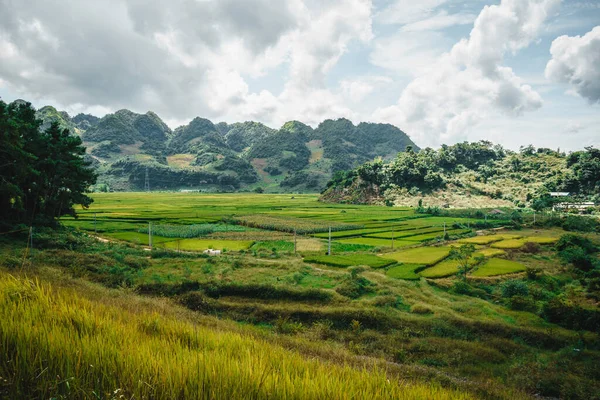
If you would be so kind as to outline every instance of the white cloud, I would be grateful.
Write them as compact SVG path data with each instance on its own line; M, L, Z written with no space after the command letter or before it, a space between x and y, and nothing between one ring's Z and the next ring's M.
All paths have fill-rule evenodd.
M397 0L377 14L377 20L382 23L389 24L407 24L425 19L434 12L434 10L448 1L449 0L423 0L419 1L407 0Z
M377 88L383 85L392 83L393 81L391 78L383 76L367 76L350 80L343 79L340 83L340 90L344 96L354 103L360 102Z
M442 10L436 15L425 18L421 20L409 23L403 26L401 30L406 32L417 31L421 31L438 30L457 25L464 25L472 23L476 17L475 15L462 13L448 14L447 11Z
M591 103L595 103L600 102L600 26L597 26L583 36L561 36L553 41L550 50L552 58L547 64L545 72L546 77L554 81L569 84L574 92L585 98Z
M435 64L440 55L446 51L451 47L452 43L445 35L440 32L431 31L433 32L401 32L388 37L378 39L374 41L373 49L370 54L369 59L372 64L393 71L395 74L412 76L417 75Z
M292 0L273 2L266 0L173 0L167 8L160 0L116 0L103 4L67 0L60 2L33 1L26 3L0 1L0 77L10 92L32 100L42 99L60 107L97 110L127 108L142 112L151 109L168 120L181 121L198 115L233 120L251 118L274 124L281 122L282 116L314 120L329 115L328 110L346 115L351 113L343 104L345 99L327 89L326 76L354 40L368 42L371 38L371 0L318 1ZM282 66L290 68L282 93L272 93L265 90L250 91L245 77L267 76L270 70Z
M410 83L404 90L396 105L378 110L375 114L377 119L395 123L405 129L424 144L436 145L441 141L454 141L465 138L470 128L491 113L501 112L512 117L541 107L542 100L538 93L514 74L511 68L501 65L506 52L514 53L530 44L537 36L545 19L560 0L503 0L499 5L485 6L477 18L469 37L455 44L450 52L441 56L435 65Z

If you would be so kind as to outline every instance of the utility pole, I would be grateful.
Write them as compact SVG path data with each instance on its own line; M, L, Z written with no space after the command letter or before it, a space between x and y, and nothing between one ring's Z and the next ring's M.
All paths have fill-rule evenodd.
M446 236L446 223L444 220L444 239Z
M533 222L535 226L536 223L536 213L534 210L533 215Z
M329 232L328 247L328 255L331 255L331 225L329 228Z
M148 230L149 236L148 242L149 244L149 248L152 249L152 224L153 223L149 222L149 226Z
M296 255L297 249L297 237L296 228L294 228L294 255Z
M148 171L148 167L146 167L145 170L145 190L146 192L150 192L150 184Z
M33 228L34 227L30 226L30 248L33 252ZM32 254L31 252L30 254Z
M97 218L96 214L98 213L94 212L94 223L95 235L97 235Z

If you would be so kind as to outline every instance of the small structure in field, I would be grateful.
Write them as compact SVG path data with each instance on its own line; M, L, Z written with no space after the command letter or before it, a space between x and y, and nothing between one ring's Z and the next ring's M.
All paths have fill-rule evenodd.
M566 197L570 196L570 192L551 192L549 193L551 197Z
M204 254L208 254L210 256L214 256L219 255L221 254L221 250L208 249L203 251Z

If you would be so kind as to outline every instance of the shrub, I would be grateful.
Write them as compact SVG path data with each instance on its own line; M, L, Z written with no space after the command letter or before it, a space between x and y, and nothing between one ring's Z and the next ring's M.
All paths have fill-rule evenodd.
M561 224L564 230L571 231L590 232L597 231L599 226L598 222L593 219L589 217L573 215L568 215Z
M352 299L356 299L366 294L374 292L374 286L376 285L364 277L360 276L355 277L351 277L348 279L335 290L342 295L348 297Z
M525 282L518 280L508 280L501 285L501 293L504 298L510 298L514 296L526 296L530 293L527 285Z
M514 295L509 300L509 307L514 310L525 311L531 311L533 312L537 310L537 307L535 303L531 298L519 295Z
M404 305L403 302L402 298L399 296L390 295L386 295L384 296L380 296L376 297L373 303L376 307L387 307L398 308Z
M579 235L573 234L567 234L561 236L555 247L557 251L561 251L566 249L570 247L579 247L583 249L587 254L592 254L598 250L591 240L585 237Z
M520 251L526 253L532 254L536 254L540 252L541 248L540 244L533 242L527 242L521 247Z
M301 322L295 322L290 320L289 317L279 317L275 322L274 327L276 332L282 334L295 334L303 330L304 326Z
M593 267L593 259L583 248L579 247L569 247L559 252L559 256L564 262L572 264L575 267L583 271L590 271Z

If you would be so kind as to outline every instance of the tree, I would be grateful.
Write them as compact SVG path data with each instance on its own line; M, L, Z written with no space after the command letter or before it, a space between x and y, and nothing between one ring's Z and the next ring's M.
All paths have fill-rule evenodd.
M58 122L54 122L44 132L40 132L41 121L35 118L35 111L29 103L17 102L7 105L0 100L0 163L3 167L0 171L0 197L2 204L0 215L4 224L10 225L21 224L37 224L50 225L55 223L56 219L65 214L75 215L73 206L78 203L84 207L91 205L92 199L85 195L87 188L96 182L96 175L84 159L85 150L79 137L70 134L69 129L62 129Z
M475 251L475 246L471 244L467 244L457 248L453 247L450 252L449 258L458 261L458 275L463 279L461 280L466 280L466 275L470 267L470 263L472 256ZM480 262L477 258L477 262Z

